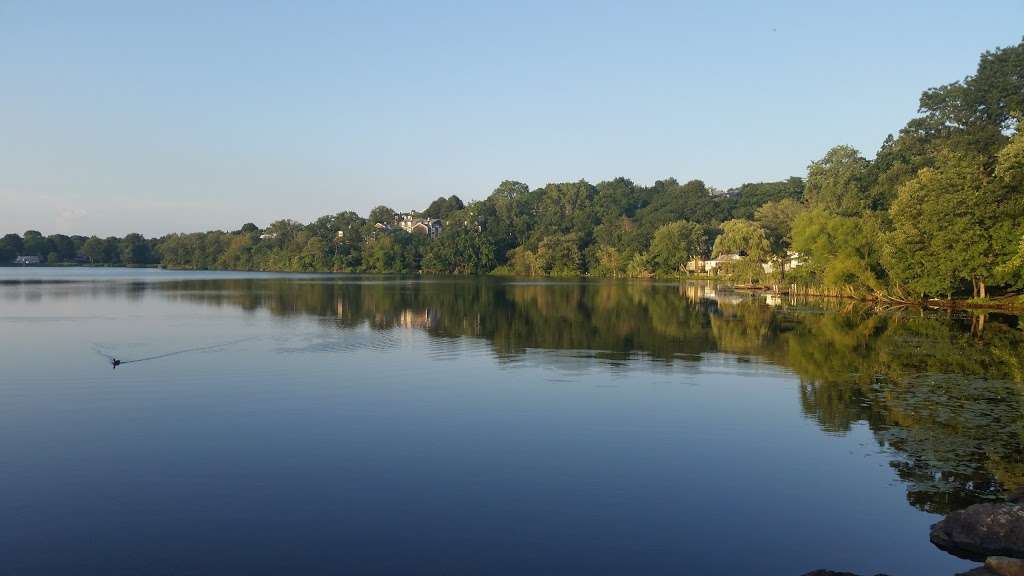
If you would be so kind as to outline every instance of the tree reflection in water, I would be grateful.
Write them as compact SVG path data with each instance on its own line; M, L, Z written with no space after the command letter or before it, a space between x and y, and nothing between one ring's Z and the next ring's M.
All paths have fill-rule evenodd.
M437 338L471 337L485 339L500 358L515 359L529 349L592 351L596 357L615 362L641 357L658 362L684 361L710 353L724 353L761 359L795 372L801 380L799 396L803 412L828 433L844 434L856 423L867 423L882 448L893 453L892 466L907 485L909 503L921 509L941 514L1024 485L1024 332L1017 316L989 316L986 323L968 314L955 315L907 310L879 312L862 305L838 301L765 300L763 296L720 293L704 285L613 282L538 283L483 279L429 280L362 277L183 281L136 285L129 289L158 291L164 297L219 306L236 306L282 316L307 315L344 329L365 326L382 331L400 327L422 330Z

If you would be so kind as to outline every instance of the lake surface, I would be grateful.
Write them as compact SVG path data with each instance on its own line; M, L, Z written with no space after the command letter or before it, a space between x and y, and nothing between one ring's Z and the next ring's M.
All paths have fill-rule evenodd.
M775 301L701 285L212 273L116 270L0 268L0 559L9 574L571 574L799 574L818 567L897 575L951 574L972 565L935 549L928 541L928 527L947 511L995 496L1024 482L1024 332L1016 316L976 317L915 311L873 311L849 302ZM113 371L105 354L127 362Z

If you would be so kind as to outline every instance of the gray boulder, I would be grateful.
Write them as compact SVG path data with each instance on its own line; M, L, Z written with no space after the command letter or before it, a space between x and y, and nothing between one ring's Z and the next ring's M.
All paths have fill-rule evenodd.
M1024 504L1015 502L977 504L951 513L945 518L931 527L930 540L940 548L961 557L970 559L981 560L989 556L1006 556L1016 558L1024 558Z

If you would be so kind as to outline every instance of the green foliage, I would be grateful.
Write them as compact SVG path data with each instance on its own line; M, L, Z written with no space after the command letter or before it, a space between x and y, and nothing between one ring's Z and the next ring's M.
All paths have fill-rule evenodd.
M717 256L729 253L742 255L759 262L765 261L770 252L770 245L765 230L758 223L748 220L739 219L727 221L721 225L722 233L716 239L713 246L712 255Z
M127 266L134 266L145 265L153 261L150 247L142 235L133 233L126 236L120 243L120 261Z
M20 255L23 246L23 242L21 236L14 234L8 234L0 238L0 264L6 264L11 262Z
M510 251L509 254L507 264L499 268L495 273L519 276L539 276L545 273L536 255L527 248L521 246Z
M771 252L777 256L783 256L792 243L792 227L796 217L805 210L804 205L795 199L791 198L766 203L756 209L754 219L764 230L770 245Z
M483 235L467 227L455 225L445 229L438 238L428 244L422 263L422 271L433 274L484 274L495 268L494 245Z
M446 219L451 213L463 210L465 206L461 199L457 196L453 195L448 198L440 197L430 204L428 208L422 213L426 217L440 219Z
M891 209L893 231L885 236L886 265L893 278L916 294L947 297L958 291L961 282L972 282L974 296L985 296L985 284L1009 282L1005 264L1011 260L1024 227L1020 221L1023 206L1019 191L997 178L992 178L986 173L984 158L975 155L947 152L937 161L937 168L925 168L912 180L902 187Z
M401 231L374 236L366 241L363 251L364 271L376 273L408 273L415 272L418 268L418 258L422 240L422 236L409 234Z
M1024 194L1024 132L1018 132L997 155L997 165L995 169L995 176L1001 180L1003 184L1013 189L1018 193Z
M573 232L569 234L549 236L541 241L536 255L537 263L547 276L580 276L583 272L582 266L583 260L579 245L579 236Z
M719 265L721 269L727 274L742 280L749 284L753 283L764 275L763 264L768 261L771 255L771 246L765 231L758 223L749 220L735 219L723 223L721 227L722 233L715 240L712 251L713 256L717 257L727 254L740 255L740 259Z
M371 225L380 223L381 224L390 225L394 224L397 214L394 210L386 206L381 205L372 209L367 220Z
M640 252L633 255L626 266L626 276L630 278L648 278L654 275L650 269L649 259L646 253Z
M668 275L684 273L686 264L690 259L704 254L707 246L707 241L703 226L685 221L677 221L663 225L655 232L648 255L649 264L653 267L656 273Z
M880 261L880 242L882 219L877 213L869 213L862 216L841 216L819 208L800 213L795 219L792 228L792 249L802 254L803 262L797 273L805 282L838 289L845 289L860 293L879 290L884 286L884 275Z
M704 183L699 180L692 180L681 186L674 178L656 182L654 186L646 191L648 203L636 212L636 232L646 240L632 247L638 250L646 248L656 229L667 223L680 220L709 224L724 220L729 207L726 203L712 196Z
M23 246L21 255L33 256L37 256L44 258L53 250L48 240L38 231L30 230L24 233L23 238Z
M602 245L595 248L593 258L593 262L589 268L590 274L594 276L614 278L625 276L627 262L619 250L612 246Z
M735 192L735 196L730 199L730 219L750 219L754 217L756 211L760 206L770 203L777 203L787 200L799 200L803 197L805 187L803 179L798 177L792 177L784 181L761 183L750 183L741 185Z
M849 146L841 145L833 148L820 160L811 163L808 169L808 176L805 197L808 204L812 207L821 209L844 216L854 216L877 207L875 202L868 194L867 178L870 162L861 156L857 150Z
M926 90L921 97L920 109L933 124L964 128L990 127L1000 130L1009 130L1016 126L1016 118L1024 112L1024 75L1020 74L1024 67L1024 41L1015 46L988 51L982 54L975 74L953 83Z

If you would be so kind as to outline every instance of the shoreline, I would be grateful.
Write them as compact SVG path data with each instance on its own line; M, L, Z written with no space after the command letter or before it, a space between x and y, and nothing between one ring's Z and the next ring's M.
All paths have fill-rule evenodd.
M1024 313L1024 294L1019 295L1003 296L989 302L976 302L969 299L932 299L920 301L899 300L879 294L855 294L838 290L816 290L812 289L780 290L768 285L740 284L717 280L713 277L693 275L689 277L667 278L662 280L675 280L681 282L713 282L724 288L738 292L760 293L767 295L789 296L856 301L894 308L901 307L952 311L961 310L984 312L1001 312ZM0 265L0 268L24 269L29 268L94 268L155 269L188 272L244 272L294 274L298 272L280 270L276 271L260 270L210 269L177 268L157 265L118 266L70 263L50 264L40 264L32 265ZM593 280L630 280L627 278L584 275L569 277L538 276L529 278L541 279L548 278L565 280L571 278ZM478 277L505 276L492 274L451 274L445 276L460 277ZM338 274L363 274L360 272L326 271L305 272L305 273ZM373 274L402 276L408 274L388 273L375 273ZM639 281L660 280L657 278L633 278ZM1001 302L1008 299L1017 301Z

